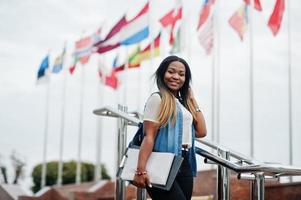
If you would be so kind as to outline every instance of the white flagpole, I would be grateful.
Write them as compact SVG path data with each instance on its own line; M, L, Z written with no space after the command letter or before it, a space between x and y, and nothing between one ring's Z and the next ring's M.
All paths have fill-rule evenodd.
M289 0L286 1L287 5L287 13L288 35L288 59L288 90L289 112L288 110L289 114L289 164L292 165L293 163L293 127L292 104L292 74L291 55L291 35L290 16L290 4ZM292 181L292 178L290 178L290 181Z
M153 72L153 68L154 62L153 57L154 59L154 45L153 28L151 21L152 22L151 18L152 19L151 11L152 7L152 1L150 0L148 0L149 6L148 16L149 32L149 37L151 42L150 45L151 43L150 50L150 65L149 70L150 78ZM149 95L152 91L152 84L150 84L149 87Z
M102 130L102 118L98 118L97 123L96 142L96 161L95 172L94 181L98 181L102 179L101 172L101 156ZM97 83L98 94L99 107L103 106L104 91L105 83L105 75L102 71L101 84ZM105 62L101 62L102 57L100 56L99 55L98 62L98 70L100 70L102 66L101 65Z
M63 154L64 143L65 121L65 110L66 92L67 74L67 69L64 69L63 67L63 90L62 99L61 116L61 122L60 139L59 155L58 172L58 176L57 185L61 186L62 184L63 165L63 158L62 160Z
M85 68L82 64L81 82L81 86L80 99L80 109L79 118L80 116L79 125L78 143L78 157L76 169L76 184L80 184L81 182L81 155L82 141L83 123L83 102L84 92L85 74Z
M251 157L254 157L254 89L253 66L253 23L253 1L250 1L249 8L248 10L250 15L249 16L248 21L249 19L249 50L250 70L250 81L250 89L249 87L250 93L250 153Z
M216 57L217 48L216 41L217 35L216 24L214 23L216 18L215 16L216 14L215 8L214 7L212 15L213 25L213 49L212 53L211 72L211 78L212 76L211 85L211 99L212 97L211 106L211 131L211 140L214 142L216 138L215 137L215 116L216 112L215 107L215 103L216 81L216 67L215 63ZM213 149L212 150L213 152Z
M215 119L216 127L216 136L215 138L217 143L220 143L220 67L219 63L220 55L220 29L219 31L220 25L220 19L219 15L220 5L220 1L216 1L215 6L216 6L215 11L216 15L215 18L216 34L215 47L216 45L215 51L216 51L214 55L215 55L215 63L214 61L215 67L215 76L216 98L216 121Z
M143 79L141 79L142 75L141 62L140 65L137 70L138 70L139 75L138 76L138 87L137 85L138 89L137 102L137 112L139 112L142 104L141 103L141 98L142 100L141 96L142 82L141 80ZM140 47L141 47L140 43L139 46Z
M126 60L124 68L124 73L123 80L124 84L123 95L123 106L126 106L127 104L127 95L128 79L128 68L129 64L128 57L128 48L129 47L125 46L126 58Z
M45 122L44 136L43 153L43 162L42 166L41 183L41 188L45 187L46 185L47 164L46 158L47 156L47 149L48 137L48 133L49 111L50 93L50 80L51 80L49 72L49 66L47 70L46 68L46 77L48 80L47 79L46 97Z

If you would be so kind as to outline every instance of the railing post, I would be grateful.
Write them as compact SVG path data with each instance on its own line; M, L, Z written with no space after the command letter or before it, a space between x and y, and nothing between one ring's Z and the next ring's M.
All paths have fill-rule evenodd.
M230 198L230 176L230 172L227 168L220 165L218 165L217 176L217 185L218 191L217 189L218 195L217 193L218 200L229 200ZM230 152L219 148L217 150L218 156L224 159L229 160L230 160Z
M137 200L146 200L146 189L141 188L137 188Z
M264 174L261 172L253 174L255 175L255 179L252 184L252 197L253 195L252 199L255 200L264 200L265 194L265 186L264 188L265 179Z
M117 165L116 169L118 170L118 167L120 163L124 153L125 152L127 135L126 122L125 120L119 117L118 120L118 130L117 143L118 147L117 152ZM125 198L125 181L123 181L120 177L118 178L117 176L116 181L116 192L115 199L118 200L124 200ZM118 105L118 110L123 112L127 113L127 108L126 106Z

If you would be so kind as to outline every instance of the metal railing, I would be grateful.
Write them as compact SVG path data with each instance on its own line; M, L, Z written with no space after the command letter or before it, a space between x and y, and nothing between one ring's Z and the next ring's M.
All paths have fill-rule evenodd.
M278 164L260 162L236 152L230 150L212 142L202 139L196 139L196 141L206 146L216 150L216 155L205 150L199 147L196 147L196 153L205 158L204 162L210 164L218 164L217 175L217 200L230 200L230 170L236 172L238 179L253 180L253 199L264 200L264 186L265 180L275 180L282 176L301 176L301 168L299 167L289 166ZM141 115L137 112L127 113L127 107L119 105L117 109L108 106L93 111L94 114L102 116L113 117L118 119L118 139L117 143L118 145L116 169L118 169L120 163L121 163L123 155L126 149L127 133L126 125L137 126L141 119ZM125 182L118 177L116 179L116 184L115 199L120 200L125 199ZM137 199L143 200L146 199L146 189L137 189ZM236 159L236 161L231 161L231 159Z
M196 141L214 149L218 152L216 155L198 147L196 147L196 153L201 156L205 158L204 163L218 164L218 193L217 195L219 200L229 200L230 182L230 176L229 169L237 173L239 179L251 180L253 185L253 199L264 200L264 186L265 180L276 180L280 177L285 176L301 176L301 168L299 167L290 166L273 163L266 163L255 160L241 154L225 148L213 143L206 140L196 139ZM231 158L235 158L236 162L231 161L230 162Z

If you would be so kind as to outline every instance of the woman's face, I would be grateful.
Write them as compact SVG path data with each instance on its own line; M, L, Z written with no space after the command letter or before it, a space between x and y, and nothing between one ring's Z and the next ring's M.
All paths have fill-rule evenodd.
M183 85L185 81L185 67L181 62L177 61L174 61L170 63L165 73L164 78L164 82L168 88L175 92L179 91Z

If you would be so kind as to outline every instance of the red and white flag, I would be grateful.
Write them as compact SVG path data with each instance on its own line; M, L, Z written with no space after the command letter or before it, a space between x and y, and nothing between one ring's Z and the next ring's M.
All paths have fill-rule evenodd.
M202 47L204 48L207 55L209 55L211 52L213 45L214 40L213 25L213 19L212 8L211 8L215 1L216 0L206 0L202 7L201 11L200 12L199 20L197 28L198 34L198 38Z
M180 3L176 3L178 4L170 11L166 14L159 20L161 24L164 28L168 28L170 31L170 35L169 44L172 45L173 45L175 37L174 36L174 32L178 32L174 30L178 21L180 24L180 20L182 19L182 6ZM178 27L180 27L179 25Z
M198 31L198 38L201 45L204 49L207 55L209 55L210 54L213 47L214 38L213 29L213 18L211 15L204 25L202 25L200 29Z

